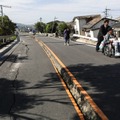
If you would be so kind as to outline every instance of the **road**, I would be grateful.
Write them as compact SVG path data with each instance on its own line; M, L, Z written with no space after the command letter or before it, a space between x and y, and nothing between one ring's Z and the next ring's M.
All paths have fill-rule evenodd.
M27 35L21 35L21 41L12 52L8 58L0 67L0 90L1 88L0 94L1 98L0 99L0 120L10 120L8 119L21 120L80 120L79 116L67 94L59 78L50 61L45 53L39 44L31 37ZM118 120L120 117L119 113L120 99L119 87L120 83L119 72L120 74L120 62L119 58L110 58L105 56L99 52L95 52L95 48L92 46L87 46L87 45L75 42L71 42L69 46L63 46L64 42L63 39L46 37L42 36L36 35L37 41L41 40L52 50L74 75L82 86L92 98L98 106L110 120Z
M21 41L12 52L12 53L8 58L0 67L0 120L79 120L79 118L71 102L54 69L50 61L45 53L42 49L34 39L28 36L21 36Z
M120 117L119 112L120 104L119 100L120 101L120 76L119 78L120 70L120 59L118 58L111 58L104 56L101 52L97 52L95 51L95 47L91 46L87 46L87 45L74 42L73 43L72 41L70 46L64 46L63 43L63 39L38 37L37 38L43 41L59 58L67 67L73 74L77 79L82 86L92 98L98 106L105 114L110 120L118 120Z

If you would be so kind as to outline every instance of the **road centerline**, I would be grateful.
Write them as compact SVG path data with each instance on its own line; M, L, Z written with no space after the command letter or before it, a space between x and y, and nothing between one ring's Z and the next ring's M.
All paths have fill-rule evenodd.
M85 97L85 100L86 98L94 110L102 120L108 120L107 116L106 116L96 104L88 94L82 87L75 77L73 75L69 70L57 56L58 55L54 55L56 54L44 43L40 40L37 40L36 38L36 40L40 45L43 49L44 46L44 51L47 52L45 51L46 49L48 53L49 51L52 55L58 62L62 67L63 68L65 69L68 74L72 79L72 80L77 87L78 88L79 88L81 92ZM51 59L51 58L49 55L48 57ZM54 66L56 69L55 65Z

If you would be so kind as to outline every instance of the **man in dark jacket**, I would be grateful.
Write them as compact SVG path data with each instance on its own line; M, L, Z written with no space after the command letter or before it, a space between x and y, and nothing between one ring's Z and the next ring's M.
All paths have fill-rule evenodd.
M103 26L102 24L99 30L98 37L97 35L98 40L96 46L96 51L100 50L99 49L99 47L101 43L104 39L104 36L107 34L108 30L109 26L110 28L109 24L109 20L107 18L104 22Z
M64 45L68 45L69 47L70 37L70 30L68 28L64 30L64 37L65 41Z

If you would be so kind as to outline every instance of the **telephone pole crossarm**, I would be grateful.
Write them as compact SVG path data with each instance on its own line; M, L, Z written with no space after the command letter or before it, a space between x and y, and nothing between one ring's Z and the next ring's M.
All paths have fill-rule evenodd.
M12 7L10 6L4 5L0 5L1 10L0 13L1 11L1 16L3 16L3 7L10 8Z
M106 6L104 13L105 13L105 17L108 17L109 16L108 11L112 10L110 8L109 10Z
M3 7L10 8L12 7L10 6L4 5L0 5L0 10L1 8L0 12L2 17L2 26L3 24Z

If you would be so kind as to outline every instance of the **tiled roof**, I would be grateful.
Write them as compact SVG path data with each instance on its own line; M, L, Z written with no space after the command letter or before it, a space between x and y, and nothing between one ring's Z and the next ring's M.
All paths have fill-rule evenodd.
M99 14L95 14L97 15L91 15L79 16L74 17L73 20L73 22L76 18L80 20L81 19L83 19L94 18L102 16Z
M100 21L106 19L113 20L111 21L119 22L117 20L113 19L106 18L102 18L98 17L99 18L95 18L82 27L82 28L89 29L90 29L96 24Z
M117 18L115 19L119 21L120 21L120 17L119 17Z
M120 22L116 23L111 27L116 28L120 28Z
M89 29L90 28L95 24L101 20L101 16L97 16L99 17L93 18L93 20L92 20L82 27L85 28Z

